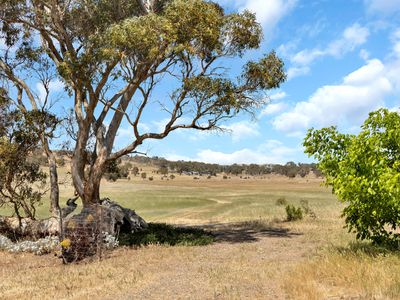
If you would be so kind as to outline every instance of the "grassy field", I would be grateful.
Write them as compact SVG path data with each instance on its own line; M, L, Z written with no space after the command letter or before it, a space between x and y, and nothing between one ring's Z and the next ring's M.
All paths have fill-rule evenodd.
M400 299L400 255L357 242L343 229L344 221L340 217L342 206L318 179L288 179L279 177L255 178L245 180L235 177L225 180L221 176L211 179L200 177L199 181L187 176L178 176L173 180L161 180L160 175L154 175L153 182L136 177L131 180L120 180L115 183L103 182L102 196L107 197L135 210L148 221L195 226L212 231L216 237L216 242L208 246L190 247L179 246L173 247L153 245L136 249L130 248L121 248L109 254L105 260L65 266L56 258L50 255L38 257L28 254L12 254L0 252L0 299L7 299L90 299L94 297L104 299L336 299ZM306 201L316 217L306 216L302 221L286 222L285 206L277 205L278 198L284 198L287 203L298 206ZM71 184L65 184L62 188L62 200L72 195ZM40 216L46 216L48 208L44 204L39 211Z

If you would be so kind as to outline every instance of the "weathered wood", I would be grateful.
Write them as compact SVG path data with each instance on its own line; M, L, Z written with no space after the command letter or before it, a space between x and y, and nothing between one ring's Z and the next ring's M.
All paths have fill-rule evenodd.
M74 261L78 261L90 256L97 255L101 256L102 250L105 246L106 235L116 238L120 232L136 232L147 228L148 224L139 216L133 210L125 208L107 198L100 200L99 204L84 207L79 214L69 214L63 221L63 229L62 238L68 246L63 247L62 252L62 257L65 263L69 263Z
M41 220L33 220L29 218L23 218L20 220L16 217L8 217L0 216L0 233L9 237L15 239L23 237L27 237L38 238L51 235L57 235L59 232L59 227L60 223L58 218L53 217Z
M105 207L112 211L116 226L119 226L119 230L123 232L137 232L146 229L148 225L143 218L137 215L135 211L127 208L122 207L122 206L115 202L114 202L108 198L105 198L100 201L101 206Z
M76 196L76 197L68 199L66 203L67 206L66 207L61 209L61 218L65 218L66 217L73 212L77 208L77 204L75 202L79 197L80 196Z
M0 233L13 237L30 237L37 238L52 235L60 235L60 218L52 217L41 220L34 220L27 218L23 218L20 220L16 217L6 217L0 216ZM107 217L103 221L109 224L102 224L105 226L103 230L112 235L116 235L120 232L137 232L146 229L148 226L145 220L141 217L133 210L123 207L117 203L107 198L103 198L98 206L104 210ZM83 208L80 214L73 214L77 207L76 201L78 197L67 199L67 206L61 210L61 218L63 222L63 229L68 225L69 220L80 218L79 216L87 217L91 210L90 208Z

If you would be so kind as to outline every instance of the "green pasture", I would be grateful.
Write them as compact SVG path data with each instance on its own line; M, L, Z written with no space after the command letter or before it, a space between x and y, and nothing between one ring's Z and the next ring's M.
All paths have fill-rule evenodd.
M284 205L276 205L277 198L285 198L287 203L299 206L302 200L307 202L318 218L337 218L340 214L341 205L334 197L329 190L317 183L297 183L293 184L287 183L272 184L267 181L260 180L253 184L239 184L228 180L219 186L211 185L205 181L199 182L197 186L188 186L183 183L171 182L163 185L147 181L139 182L120 180L115 183L105 182L102 186L101 195L117 202L126 207L133 209L148 221L155 222L186 223L232 222L259 219L269 220L284 219L286 214ZM61 204L65 205L66 200L73 195L73 191L71 185L61 185ZM48 202L45 196L43 203L37 210L37 216L42 218L48 216ZM4 215L11 212L3 208L0 213Z

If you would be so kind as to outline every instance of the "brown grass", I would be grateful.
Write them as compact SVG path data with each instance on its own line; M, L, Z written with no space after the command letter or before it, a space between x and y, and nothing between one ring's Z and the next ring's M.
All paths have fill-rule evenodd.
M208 246L196 247L169 247L154 245L138 249L122 248L111 253L101 261L90 261L72 265L62 265L60 260L51 255L41 257L25 254L11 254L0 251L0 299L7 299L181 299L330 299L400 299L400 259L398 254L382 251L366 245L351 246L355 236L346 233L340 214L342 207L326 189L320 186L320 180L310 179L297 179L293 180L278 178L242 180L234 177L229 180L202 178L196 181L188 176L167 181L156 178L152 182L138 178L110 183L104 183L102 192L135 209L148 220L190 225L195 224L215 233L218 242ZM274 204L279 197L285 197L289 203L299 205L301 199L308 199L310 207L317 215L316 219L309 218L293 223L281 222L285 218L284 207ZM72 189L67 185L63 190L63 197L67 198Z
M319 257L301 263L285 276L284 287L290 297L294 299L394 299L400 299L400 262L399 255L395 253L371 253L362 249L358 250L349 248L344 250L332 249L324 253Z

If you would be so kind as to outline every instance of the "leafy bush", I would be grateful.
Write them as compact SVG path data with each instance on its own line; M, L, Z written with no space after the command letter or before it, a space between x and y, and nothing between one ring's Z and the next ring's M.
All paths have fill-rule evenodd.
M171 246L177 245L196 246L207 245L213 242L214 238L212 234L201 229L185 227L175 227L171 225L160 223L148 223L149 227L144 231L128 234L122 233L119 238L119 245L132 246L144 246L152 244L170 245Z
M276 205L279 206L287 205L287 202L286 198L282 197L278 198L276 201Z
M349 231L355 232L358 239L368 239L377 244L386 244L396 246L400 243L400 234L398 230L400 223L400 190L399 186L400 178L400 114L386 109L381 109L375 112L370 113L369 117L361 127L361 131L358 135L340 134L335 127L325 128L318 130L311 129L304 141L304 145L308 154L315 157L319 162L318 168L326 175L326 185L332 186L333 191L346 206L343 212Z
M8 99L1 97L1 88L0 91L0 208L6 207L12 210L13 214L20 220L24 216L35 220L36 209L42 202L42 196L46 193L45 189L47 174L42 171L38 162L33 162L28 156L37 149L40 142L40 135L38 126L46 128L46 124L50 124L56 123L55 117L45 112L40 112L36 111L23 113L18 109L14 109Z
M287 205L286 207L287 221L294 221L303 219L303 212L301 208L299 207L296 208L295 206L291 205Z

